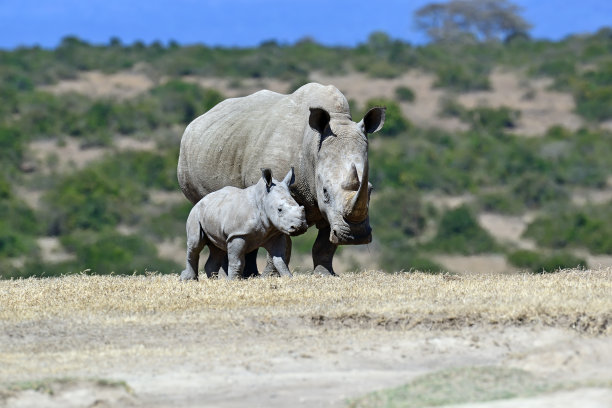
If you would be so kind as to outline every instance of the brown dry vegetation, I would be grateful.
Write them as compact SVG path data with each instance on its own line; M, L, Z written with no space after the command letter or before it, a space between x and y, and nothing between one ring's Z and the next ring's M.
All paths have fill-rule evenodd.
M542 375L552 374L557 377L610 379L612 375L602 359L611 350L612 316L612 268L593 271L565 271L554 274L474 275L462 276L372 272L343 275L335 279L301 274L292 279L272 278L230 282L204 279L200 282L180 283L176 275L120 276L75 275L58 278L0 281L0 361L0 384L51 378L107 378L126 381L135 391L133 404L145 406L289 406L298 401L304 406L343 406L345 399L376 389L403 384L414 376L453 366L491 364L517 367ZM13 392L7 402L19 401Z

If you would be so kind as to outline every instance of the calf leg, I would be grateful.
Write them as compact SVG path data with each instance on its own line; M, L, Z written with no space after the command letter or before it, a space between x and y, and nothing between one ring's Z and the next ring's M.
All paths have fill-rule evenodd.
M210 252L209 256L204 268L208 278L216 277L223 278L227 278L227 264L228 262L227 253L224 251L211 244L208 245Z
M245 250L246 244L244 239L240 237L236 237L231 239L228 243L228 264L227 279L232 280L236 278L241 278L243 270L245 266Z
M206 244L206 237L198 221L190 215L186 224L187 240L186 269L181 273L180 279L184 281L187 280L198 280L198 269L200 253Z

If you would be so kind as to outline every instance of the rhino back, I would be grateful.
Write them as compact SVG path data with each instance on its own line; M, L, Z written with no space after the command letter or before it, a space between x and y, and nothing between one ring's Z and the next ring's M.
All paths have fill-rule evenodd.
M264 167L271 168L274 174L285 174L291 165L300 169L296 176L310 184L314 175L303 173L314 169L299 164L305 161L305 155L312 155L317 146L308 137L316 136L308 125L309 107L323 107L333 115L350 117L347 100L335 87L316 84L307 84L292 94L286 95L264 90L245 97L225 100L203 115L194 120L186 129L182 139L177 173L181 188L188 199L195 203L202 197L225 186L246 187L257 182L261 174L260 169Z

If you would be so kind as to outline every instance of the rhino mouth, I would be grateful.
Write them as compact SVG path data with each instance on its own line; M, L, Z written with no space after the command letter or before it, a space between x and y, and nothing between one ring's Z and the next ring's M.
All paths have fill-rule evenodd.
M330 237L329 238L331 242L337 245L356 245L367 244L372 241L372 230L369 224L369 218L366 218L363 222L357 223L352 223L344 219L340 222L336 222L331 225Z

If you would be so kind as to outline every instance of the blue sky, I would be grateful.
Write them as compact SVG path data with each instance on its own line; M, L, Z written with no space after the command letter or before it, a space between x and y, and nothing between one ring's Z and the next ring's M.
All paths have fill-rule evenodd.
M326 45L355 45L366 40L371 31L383 30L392 37L420 44L426 40L412 25L413 11L433 1L416 0L354 1L339 0L65 0L0 0L0 48L10 49L21 45L55 47L64 36L75 35L91 43L106 44L110 37L116 36L126 44L139 40L148 43L158 40L164 43L174 39L182 44L200 43L229 46L255 46L265 40L274 39L282 43L292 43L307 35ZM593 32L603 26L612 26L612 0L555 1L551 0L516 0L524 9L523 16L535 26L530 34L538 38L560 39L569 34Z

